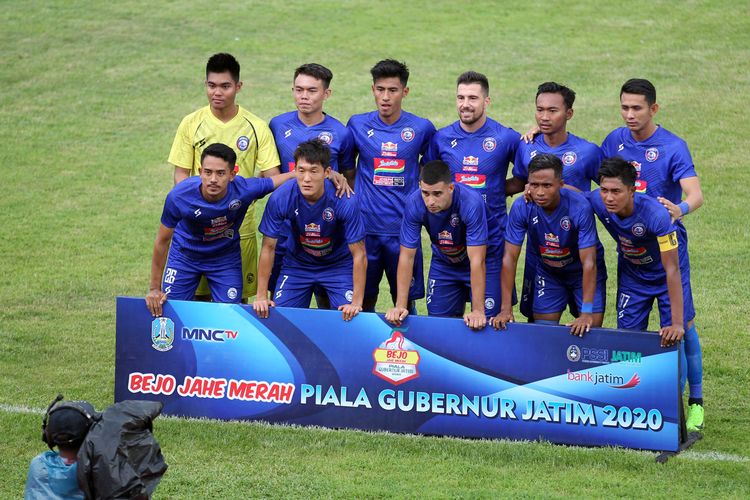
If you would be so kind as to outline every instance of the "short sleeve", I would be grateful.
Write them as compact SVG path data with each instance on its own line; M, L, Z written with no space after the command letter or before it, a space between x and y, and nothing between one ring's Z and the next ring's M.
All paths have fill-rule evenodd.
M440 159L440 153L439 140L440 134L436 132L432 137L429 142L425 153L423 156L423 163L427 163L427 162Z
M338 170L341 172L355 168L355 149L353 137L350 129L344 128L341 132L341 146L338 153Z
M587 162L586 177L588 180L592 181L598 185L599 183L599 170L604 159L603 149L595 145L592 145L591 152L591 159Z
M356 243L365 239L365 231L357 198L355 194L350 198L345 197L338 199L338 205L343 215L344 233L347 244L351 244Z
M190 130L190 114L182 120L178 128L169 153L168 162L175 166L193 171L195 150Z
M421 158L420 163L422 165L428 161L431 161L428 155L428 151L433 138L436 132L436 128L429 120L425 120L425 131L423 142L420 151Z
M276 190L270 197L266 205L259 228L259 231L266 236L277 239L285 235L285 230L284 223L286 216L283 209L286 207L285 196L289 196L290 193L286 190Z
M410 196L407 200L407 202L402 220L400 235L400 245L409 248L418 248L421 244L421 225L422 227L421 214L416 209L414 196ZM423 203L420 198L419 203Z
M262 198L274 190L273 180L269 178L245 178L237 175L233 181L240 192L242 200L251 205L255 200Z
M174 188L167 196L165 201L161 218L161 222L166 228L174 229L182 218L182 216L178 207L180 202Z
M477 194L477 198L468 203L463 203L461 217L466 227L466 242L467 246L476 246L487 245L488 239L487 219L485 205Z
M524 159L527 151L525 145L519 145L516 151L513 163L512 175L517 178L525 180L528 179L528 167Z
M256 125L256 132L258 135L258 149L256 163L257 168L261 171L265 171L280 166L280 161L279 156L274 139L269 127L264 123Z
M617 139L616 135L618 130L614 130L606 137L602 143L601 148L602 153L604 158L611 158L617 156L616 145Z
M598 235L594 218L593 210L586 200L581 200L581 203L575 205L571 211L575 210L575 218L578 229L578 248L581 249L596 246L599 242Z
M514 202L509 213L505 235L505 241L518 246L522 246L528 227L528 223L527 204L523 197L519 197Z
M691 155L686 144L682 141L680 141L670 163L670 173L671 177L674 182L679 182L681 179L693 177L697 177L697 175Z

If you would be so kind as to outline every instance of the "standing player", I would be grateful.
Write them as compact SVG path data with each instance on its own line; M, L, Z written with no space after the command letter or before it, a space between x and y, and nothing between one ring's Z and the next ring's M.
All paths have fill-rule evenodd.
M546 82L538 86L536 97L536 110L535 117L539 133L528 143L520 142L514 161L513 176L524 180L528 179L528 165L537 154L550 153L561 159L563 166L563 181L583 192L589 192L591 188L591 181L598 182L598 168L604 158L598 146L567 131L567 123L574 114L573 106L576 95L574 91L567 87L554 82ZM527 245L524 269L523 287L520 305L520 312L529 319L533 319L533 304L535 296L535 278L539 257L537 249ZM573 303L570 310L577 316Z
M356 197L337 198L335 185L325 179L329 172L330 150L324 143L315 139L300 144L295 152L295 171L297 182L289 183L269 198L260 226L260 231L264 235L259 266L258 295L252 306L260 318L268 317L271 306L308 307L315 287L323 288L328 296L330 305L342 311L344 320L348 321L362 310L367 261L364 242L365 234ZM275 248L278 239L290 224L291 229L281 270L272 300L268 299L268 282L274 262Z
M213 142L229 145L237 155L238 174L246 178L257 176L270 177L279 173L279 159L271 132L265 122L252 113L235 103L236 94L241 90L240 65L231 54L219 53L210 57L206 66L206 88L209 104L187 116L181 122L172 145L168 160L174 167L174 180L176 184L192 175L198 175L202 151ZM253 206L249 208L243 224L239 230L242 250L243 300L256 293L257 257L256 226ZM196 294L203 299L208 297L208 288L203 281Z
M239 228L246 213L256 199L263 197L284 181L292 178L294 174L281 174L269 179L235 177L236 153L224 144L217 143L208 146L202 151L199 175L189 178L175 186L167 196L153 252L149 292L146 298L147 305L153 316L161 316L163 303L169 298L176 300L192 300L201 277L206 277L214 301L235 303L240 301L243 285L240 252Z
M683 281L690 282L690 272L687 231L681 219L701 207L704 200L699 180L689 151L685 141L654 122L654 118L659 109L656 99L656 91L652 83L643 79L630 79L622 86L620 94L621 114L626 125L611 132L601 146L606 157L620 156L632 164L638 173L636 191L655 198L668 210L677 228L678 239L684 250L681 254L681 267L684 274ZM688 318L684 347L690 393L688 405L687 430L692 431L703 429L704 416L702 386L702 356L700 343L693 316ZM684 191L686 200L681 200ZM683 379L680 387L685 387Z
M400 237L400 254L398 264L398 284L396 305L386 315L387 320L399 326L409 313L407 306L408 293L416 253L421 244L421 227L425 227L432 242L432 259L428 278L427 313L433 316L463 317L466 325L474 329L484 329L488 317L496 315L500 307L501 233L495 219L487 217L485 205L480 195L468 186L453 182L451 170L444 161L434 160L424 165L420 177L420 191L410 195L406 202ZM471 300L471 312L464 314L465 304Z
M343 124L323 111L323 105L331 94L330 83L333 77L332 73L327 67L310 62L295 69L292 90L297 110L282 114L273 118L269 125L275 140L281 162L281 172L294 171L295 160L294 153L300 143L316 138L327 144L331 152L330 165L333 171L342 172L349 176L353 184L354 166L353 143L351 133ZM277 242L273 269L268 285L270 290L275 289L276 281L280 271L286 244L286 234L281 234ZM321 294L317 294L316 300L325 302Z
M589 194L589 200L594 212L618 245L618 295L617 306L618 328L625 329L646 330L654 299L658 301L661 328L660 332L662 346L671 345L680 341L684 334L685 318L692 318L694 314L689 282L682 272L684 268L681 256L688 251L678 241L677 230L669 215L655 199L636 192L636 169L622 158L616 157L604 160L600 168L600 188Z
M398 239L404 205L408 196L418 190L420 156L425 154L430 140L436 129L430 121L402 110L402 101L408 94L409 71L405 64L391 59L379 61L371 70L373 81L372 90L378 110L367 113L352 116L347 125L353 136L358 157L355 190L360 198L363 219L367 233L367 246L368 269L364 306L366 311L374 311L379 292L379 285L384 273L388 279L392 300L396 302L396 273L399 257L399 244ZM413 310L413 301L424 296L424 285L421 247L414 260L413 279L409 293L408 309Z
M467 71L457 78L456 104L459 120L450 125L439 130L432 139L427 156L429 160L439 159L448 164L454 175L454 180L477 190L482 196L487 206L487 216L495 220L503 233L506 225L506 197L522 191L525 182L514 177L506 180L509 165L514 159L520 140L520 135L512 129L506 127L487 116L487 108L490 102L488 77L480 73Z
M583 336L592 326L601 327L606 299L606 276L603 248L599 242L593 213L585 196L571 190L563 189L563 163L556 155L549 153L535 155L528 166L528 191L533 201L527 202L523 197L516 199L509 213L502 273L502 310L492 321L494 328L505 328L506 323L513 320L511 301L518 260L524 238L528 234L527 248L533 248L539 257L534 278L537 287L533 308L534 320L544 324L558 324L563 311L568 303L573 302L580 313L570 325L572 334Z

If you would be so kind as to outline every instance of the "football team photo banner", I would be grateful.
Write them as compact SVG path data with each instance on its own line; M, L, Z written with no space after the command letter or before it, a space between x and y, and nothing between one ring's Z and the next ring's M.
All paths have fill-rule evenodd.
M520 439L589 446L619 446L662 451L678 451L679 439L678 347L661 348L656 333L595 329L581 338L570 335L567 327L514 323L499 332L490 327L475 333L459 319L411 316L397 329L376 314L364 313L345 323L338 311L273 308L268 319L259 319L248 305L166 301L162 318L152 318L142 298L118 297L117 302L115 400L142 399L163 401L165 414L232 420L256 420L291 424L466 437Z

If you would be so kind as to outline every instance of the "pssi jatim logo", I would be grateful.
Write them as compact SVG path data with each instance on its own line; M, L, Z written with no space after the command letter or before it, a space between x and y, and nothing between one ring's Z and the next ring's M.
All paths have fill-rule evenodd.
M419 374L417 366L420 360L420 356L411 343L405 339L402 332L398 330L393 330L390 338L373 351L373 356L375 363L373 370L373 374L395 385L399 385L410 380L417 378Z

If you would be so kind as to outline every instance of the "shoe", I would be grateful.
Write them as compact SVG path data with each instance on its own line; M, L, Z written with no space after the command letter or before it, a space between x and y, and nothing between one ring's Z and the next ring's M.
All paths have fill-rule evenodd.
M699 432L703 430L704 424L704 409L702 405L697 404L693 404L688 406L688 413L686 421L686 427L688 432Z

